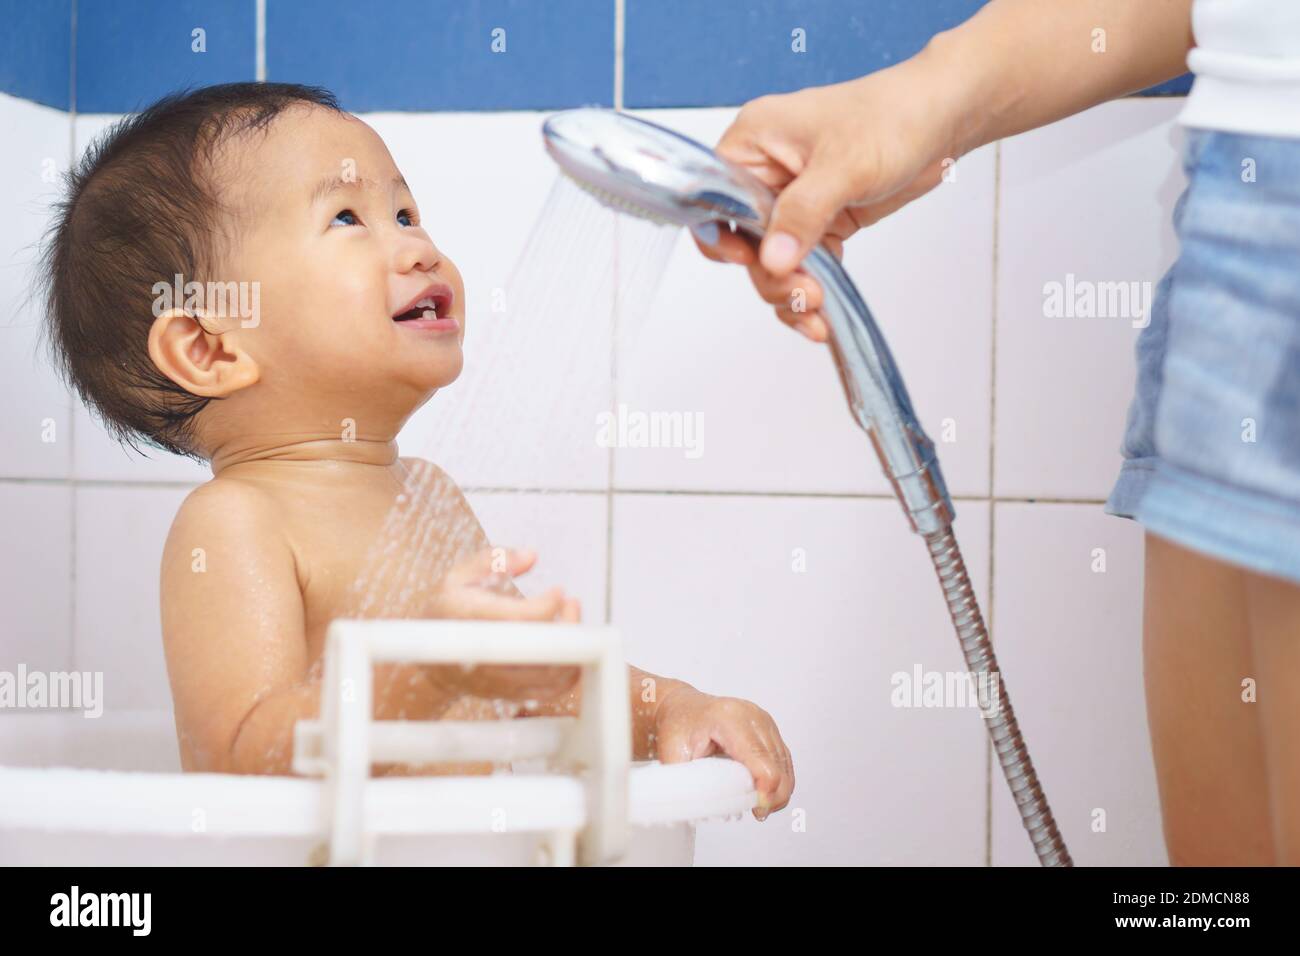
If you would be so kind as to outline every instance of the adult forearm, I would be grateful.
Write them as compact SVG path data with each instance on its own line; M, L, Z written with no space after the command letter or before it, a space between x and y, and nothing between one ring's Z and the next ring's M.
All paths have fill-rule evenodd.
M922 52L900 67L931 89L931 102L946 112L951 156L958 156L986 143L1047 124L1106 101L1153 85L1184 73L1187 53L1192 45L1191 0L993 0L976 15L958 27L935 36Z

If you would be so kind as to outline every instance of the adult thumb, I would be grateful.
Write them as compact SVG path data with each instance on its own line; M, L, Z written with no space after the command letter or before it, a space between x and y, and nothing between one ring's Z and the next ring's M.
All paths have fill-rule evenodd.
M851 197L852 188L845 175L828 162L819 160L814 156L808 166L778 194L760 250L760 264L772 274L782 275L793 271L822 237L830 222Z

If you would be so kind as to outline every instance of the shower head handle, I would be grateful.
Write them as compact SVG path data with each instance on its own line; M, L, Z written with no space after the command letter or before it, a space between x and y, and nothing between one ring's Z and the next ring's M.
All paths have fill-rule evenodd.
M935 447L917 418L906 387L888 345L871 312L840 262L823 244L813 248L801 267L818 281L824 292L823 314L829 327L831 352L851 414L870 439L885 472L915 531L926 536L949 529L956 514L939 464Z

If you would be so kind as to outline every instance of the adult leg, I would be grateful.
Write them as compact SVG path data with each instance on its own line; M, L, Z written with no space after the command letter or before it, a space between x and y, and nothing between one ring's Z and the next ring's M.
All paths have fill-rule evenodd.
M1272 865L1274 858L1268 780L1259 704L1243 702L1243 681L1266 672L1253 657L1247 601L1247 572L1147 533L1146 538L1144 632L1144 670L1149 725L1157 775L1166 844L1171 865ZM1277 746L1287 747L1285 734ZM1290 735L1290 747L1300 738Z
M1280 865L1300 866L1300 585L1281 579L1247 572L1245 584L1252 648L1259 689L1259 714L1266 761L1276 862Z

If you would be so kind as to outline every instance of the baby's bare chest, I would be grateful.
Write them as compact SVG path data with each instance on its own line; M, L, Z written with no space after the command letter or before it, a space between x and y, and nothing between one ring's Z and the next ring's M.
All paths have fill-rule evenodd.
M427 616L440 580L452 566L473 548L472 536L458 527L455 516L433 506L404 507L394 496L371 498L357 496L310 508L298 507L285 517L294 550L309 646L321 650L329 623L336 618L403 618Z

